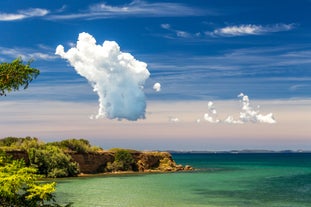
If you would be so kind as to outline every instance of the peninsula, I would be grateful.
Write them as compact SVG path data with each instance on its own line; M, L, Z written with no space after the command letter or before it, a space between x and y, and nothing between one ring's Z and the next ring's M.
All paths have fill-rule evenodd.
M69 139L57 142L45 143L36 138L28 137L23 138L7 137L0 140L0 151L2 151L14 159L23 159L27 165L31 165L38 169L38 173L43 175L46 177L64 177L77 176L86 174L136 172L144 173L149 172L172 172L189 170L193 170L191 166L183 166L178 164L174 161L172 156L169 152L149 151L139 151L130 149L112 148L114 149L105 150L99 147L91 146L88 140L82 139Z

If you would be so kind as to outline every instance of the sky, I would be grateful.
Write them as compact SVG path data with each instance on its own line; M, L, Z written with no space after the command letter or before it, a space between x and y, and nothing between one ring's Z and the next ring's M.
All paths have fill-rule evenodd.
M164 0L96 1L68 0L50 1L20 0L13 4L11 0L1 0L0 5L0 62L9 62L20 56L26 62L30 59L34 60L31 66L40 69L41 73L30 85L29 89L10 93L6 96L0 97L0 137L13 136L34 136L46 141L53 141L67 138L85 138L104 148L121 147L140 149L179 150L282 149L298 149L311 150L311 25L311 0L281 1L209 0Z

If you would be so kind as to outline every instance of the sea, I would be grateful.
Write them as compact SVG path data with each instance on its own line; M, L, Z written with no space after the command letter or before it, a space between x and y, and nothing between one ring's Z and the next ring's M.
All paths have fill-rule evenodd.
M190 165L196 170L188 172L141 174L115 175L105 175L89 177L83 177L60 179L57 180L56 201L63 204L72 202L74 207L311 207L311 153L176 153L172 153L173 157L177 164Z

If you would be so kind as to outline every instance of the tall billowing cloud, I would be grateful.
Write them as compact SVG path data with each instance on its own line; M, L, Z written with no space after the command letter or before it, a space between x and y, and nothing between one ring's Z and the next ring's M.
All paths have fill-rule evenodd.
M137 60L129 53L125 53L121 51L119 45L113 41L104 41L102 45L97 45L94 37L87 33L84 32L79 34L78 40L76 46L65 52L63 46L59 45L56 49L56 54L69 61L70 65L74 67L78 74L84 77L88 80L99 97L99 109L96 118L105 117L112 119L125 119L134 121L135 120L145 118L146 102L143 90L145 82L149 77L150 74L147 68L147 64Z

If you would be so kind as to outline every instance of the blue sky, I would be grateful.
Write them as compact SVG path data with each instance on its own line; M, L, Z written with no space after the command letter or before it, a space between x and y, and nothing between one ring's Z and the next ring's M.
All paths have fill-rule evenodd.
M49 1L21 0L13 3L9 0L1 0L0 5L0 61L10 61L21 55L25 61L31 58L35 60L31 66L41 69L41 74L26 91L11 93L0 101L56 101L95 104L98 98L84 78L78 75L68 63L55 54L56 47L61 44L68 50L76 43L79 33L86 32L90 34L101 44L106 40L116 41L120 46L122 51L131 53L135 58L146 63L151 74L145 85L145 93L148 101L228 101L234 99L242 92L257 100L309 100L311 96L311 13L311 0L281 1L249 1L243 0L231 1L227 0L209 1L204 0L182 1L153 1L149 0L119 1L82 1L78 0L62 1ZM161 93L155 93L152 89L154 82L160 82L162 86Z
M36 61L32 64L43 71L39 79L34 83L34 87L40 84L59 85L67 84L68 80L73 80L80 84L85 80L76 76L72 70L66 68L66 63L54 54L56 46L61 43L68 50L71 44L75 43L80 32L87 32L95 37L99 45L106 40L114 40L120 45L121 50L129 52L137 59L146 62L151 73L147 86L151 86L156 80L163 84L163 92L155 97L147 87L146 94L153 99L232 99L242 91L257 99L306 97L310 97L311 59L310 13L311 4L309 0L289 1L233 1L216 1L150 1L59 1L55 2L45 1L19 1L15 5L10 1L1 1L0 20L1 29L0 34L0 57L2 61L9 61L18 56L25 56L26 60L33 56ZM54 97L62 99L62 94L56 93ZM77 93L77 99L81 98Z

